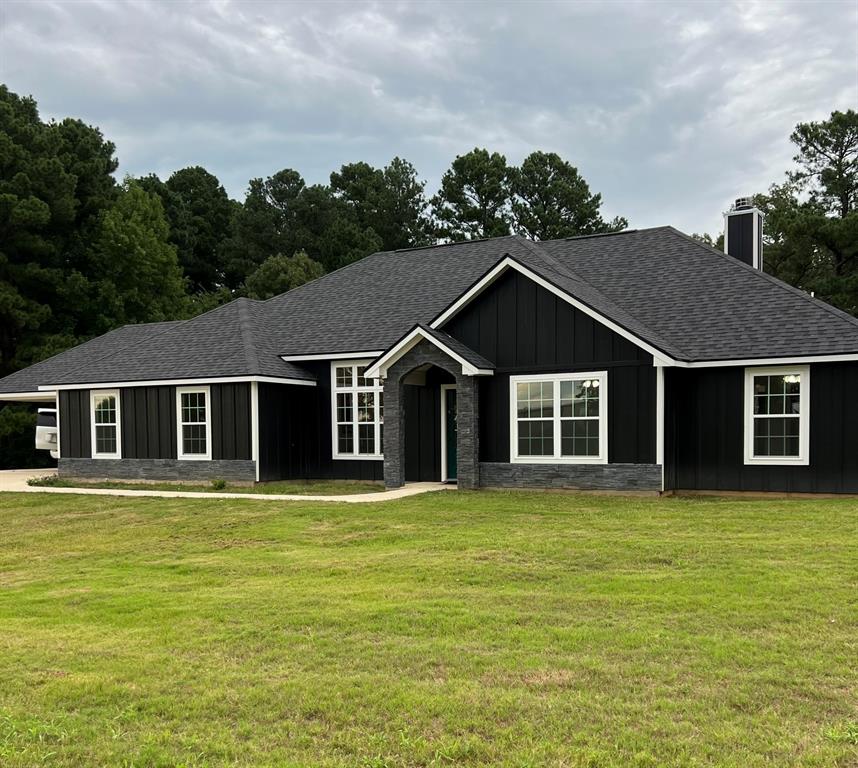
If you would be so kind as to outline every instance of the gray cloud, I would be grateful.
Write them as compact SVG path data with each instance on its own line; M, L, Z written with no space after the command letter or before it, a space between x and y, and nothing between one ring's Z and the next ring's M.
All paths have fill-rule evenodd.
M858 6L854 2L628 3L399 3L147 2L8 2L0 8L0 78L17 92L35 95L45 117L75 116L97 125L117 144L122 173L163 175L188 164L201 164L219 176L233 196L242 197L248 179L293 166L310 181L322 181L342 163L362 159L381 165L397 154L413 161L433 192L452 157L477 145L500 151L516 164L533 149L555 150L580 167L594 190L602 191L607 215L625 214L633 227L671 223L687 231L718 231L721 212L733 197L762 189L783 176L793 153L787 137L795 123L858 105Z

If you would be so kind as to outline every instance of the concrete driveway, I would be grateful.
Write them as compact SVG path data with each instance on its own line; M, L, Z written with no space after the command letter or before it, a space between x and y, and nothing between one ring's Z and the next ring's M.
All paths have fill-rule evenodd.
M32 469L8 470L0 471L0 492L37 490L27 485L27 480L31 478L43 477L56 475L57 469L44 468L42 469Z
M48 469L32 469L30 470L10 470L0 471L0 492L48 493L143 497L223 499L238 499L280 501L312 501L358 503L368 503L392 500L434 491L455 489L455 486L438 483L410 483L402 488L374 493L334 495L274 494L216 492L194 492L153 490L142 487L138 490L91 488L32 487L26 484L29 478L42 477L56 474L56 470Z

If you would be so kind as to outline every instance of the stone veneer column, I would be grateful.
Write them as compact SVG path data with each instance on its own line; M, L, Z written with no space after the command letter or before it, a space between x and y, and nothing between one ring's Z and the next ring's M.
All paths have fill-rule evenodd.
M401 378L388 375L384 382L384 422L383 469L385 486L389 488L398 488L405 484L404 458L405 450L405 414L402 406L404 399Z
M385 431L384 436L384 475L385 485L390 488L401 487L405 482L404 456L405 434L405 413L402 405L404 401L402 380L408 373L425 364L431 364L448 372L455 377L457 392L457 456L459 488L474 489L479 487L479 465L478 378L462 375L461 364L452 359L430 342L423 340L399 359L388 371L384 386Z
M478 404L479 400L479 382L477 377L457 375L456 379L457 393L457 454L458 488L475 489L480 485Z

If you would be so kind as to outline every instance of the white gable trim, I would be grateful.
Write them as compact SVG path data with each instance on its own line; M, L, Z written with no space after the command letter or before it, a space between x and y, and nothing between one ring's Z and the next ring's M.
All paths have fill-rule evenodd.
M570 294L560 289L511 257L507 256L488 272L470 289L446 309L429 324L433 329L439 328L483 292L509 269L514 269L545 289L562 299L652 355L656 365L675 365L675 360L577 299Z
M316 386L316 382L311 380L271 377L265 376L240 376L236 377L218 377L183 379L144 380L136 381L97 383L83 383L40 386L38 390L67 390L113 388L125 388L149 386L187 386L222 383L258 382L310 386Z
M481 369L475 366L442 342L418 326L367 368L365 376L369 378L386 378L388 368L423 340L430 342L461 365L463 375L469 376L486 375L493 375L493 369Z

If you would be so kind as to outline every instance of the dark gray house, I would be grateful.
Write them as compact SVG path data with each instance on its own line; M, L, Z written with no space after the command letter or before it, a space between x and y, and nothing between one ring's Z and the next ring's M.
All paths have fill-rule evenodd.
M858 320L762 272L761 214L743 203L726 217L726 255L667 227L536 243L515 236L377 254L265 302L240 299L188 321L124 327L0 380L0 399L56 401L59 413L60 474L83 477L214 478L253 481L293 478L383 479L389 487L412 481L458 481L460 486L568 487L585 489L858 492Z

